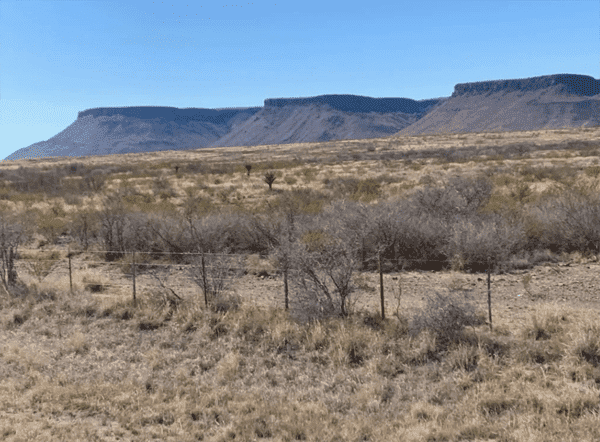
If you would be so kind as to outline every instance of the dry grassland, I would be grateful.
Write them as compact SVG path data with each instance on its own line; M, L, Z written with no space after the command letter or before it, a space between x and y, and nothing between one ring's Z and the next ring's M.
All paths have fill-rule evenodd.
M243 263L247 274L238 277L223 302L206 309L199 288L176 269L161 279L184 299L170 303L163 290L145 288L152 282L151 272L138 270L138 306L132 305L128 257L104 264L102 236L91 238L87 252L75 255L74 293L70 294L65 257L66 248L82 248L81 236L73 233L61 242L61 234L76 225L82 212L102 211L108 195L119 191L126 210L160 217L180 214L193 198L201 216L271 216L280 198L294 189L311 189L302 214L315 217L334 201L347 200L370 207L406 199L416 191L443 185L455 177L486 177L492 192L478 213L514 217L548 198L595 189L599 181L600 127L547 131L444 135L135 154L69 159L18 160L1 165L0 207L26 223L30 239L22 244L16 265L21 283L0 294L0 440L13 441L253 441L580 441L600 440L600 326L598 321L600 268L592 252L536 250L513 258L503 272L493 275L494 313L493 331L487 323L485 274L464 272L460 259L441 272L386 270L387 319L379 318L378 274L371 268L354 272L355 298L349 318L324 317L311 321L300 320L305 305L295 302L300 289L293 285L290 312L282 310L282 276L275 256L247 252ZM546 218L526 218L527 236L534 244L551 244ZM268 170L276 174L272 192L262 179ZM140 254L141 263L156 264L169 262ZM90 292L91 284L104 288L99 294Z

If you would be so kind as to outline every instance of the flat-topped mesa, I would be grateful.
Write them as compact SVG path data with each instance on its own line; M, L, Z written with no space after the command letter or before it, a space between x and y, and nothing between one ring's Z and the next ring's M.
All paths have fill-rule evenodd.
M586 75L566 74L558 74L554 75L542 76L522 79L498 80L456 84L451 98L468 95L479 95L491 93L498 93L502 92L506 93L519 91L526 92L549 88L555 88L562 93L583 96L592 96L600 94L600 81Z
M334 95L336 94L299 98L285 98L265 99L264 104L265 108L270 107L298 106L314 104L326 104L334 109L346 112L367 113L371 112L384 113L400 112L412 114L424 112L432 106L438 103L438 99L423 100L419 101L406 98L376 98L353 95Z
M219 122L230 118L241 112L245 111L256 112L261 109L260 107L250 108L213 109L199 108L182 108L170 107L148 106L137 106L133 107L123 107L95 108L82 111L78 113L78 120L87 116L98 117L107 117L119 115L127 117L152 120L157 119L164 121L196 121Z

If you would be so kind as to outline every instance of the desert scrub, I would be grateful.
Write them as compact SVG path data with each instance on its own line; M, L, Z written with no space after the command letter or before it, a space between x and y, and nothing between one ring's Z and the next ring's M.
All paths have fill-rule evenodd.
M424 307L416 314L411 323L410 328L412 334L415 335L420 333L425 330L431 332L435 337L435 344L439 350L444 350L451 344L460 342L466 327L472 327L485 324L484 316L477 312L473 302L473 295L465 291L451 291L447 294L443 294L436 291L426 298Z

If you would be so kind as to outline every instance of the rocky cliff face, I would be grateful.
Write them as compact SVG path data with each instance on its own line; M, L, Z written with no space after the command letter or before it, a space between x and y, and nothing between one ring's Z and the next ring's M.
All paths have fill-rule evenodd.
M600 81L588 76L567 74L551 75L521 79L499 80L457 84L451 97L454 98L461 96L478 96L486 94L502 93L503 94L515 92L526 93L530 93L546 89L551 90L558 95L594 96L600 93Z
M360 113L368 113L372 112L381 113L399 113L413 114L424 113L432 106L436 105L439 100L435 99L417 101L406 98L375 98L351 95L322 95L322 96L299 98L288 98L266 99L264 102L264 108L272 107L299 106L304 106L314 104L323 104L328 105L333 109L345 112Z
M266 99L264 107L223 109L202 109L198 108L182 109L170 107L144 107L98 108L79 112L77 120L63 131L50 139L19 150L10 155L6 160L51 156L74 156L103 155L150 151L194 149L215 146L241 146L300 142L323 141L334 139L361 139L388 136L413 123L441 100L418 101L400 98L378 99L348 95L327 95L300 99Z
M530 130L600 125L600 81L588 76L564 74L523 79L491 81L472 83L457 84L451 97L444 103L410 126L398 132L400 136L426 134L468 132Z
M148 107L97 108L79 112L77 120L63 131L50 139L19 150L10 155L7 160L26 158L54 156L67 156L108 155L112 154L170 150L185 150L206 147L227 133L234 127L249 118L261 108L245 108L216 110L195 108L181 109L170 107Z
M267 99L263 108L252 117L236 127L229 133L213 143L212 146L241 146L314 142L347 139L360 139L384 137L389 136L414 123L428 111L441 103L445 99L437 99L418 101L402 98L375 98L347 95L326 95L314 97L302 98Z

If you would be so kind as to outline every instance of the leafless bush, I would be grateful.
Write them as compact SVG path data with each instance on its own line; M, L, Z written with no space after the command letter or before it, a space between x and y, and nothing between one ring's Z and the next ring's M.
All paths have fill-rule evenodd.
M4 213L0 213L0 258L1 262L0 275L2 282L7 290L16 285L18 276L15 267L15 261L18 256L18 249L19 245L27 240L29 232L24 228L23 224L18 222L8 215Z
M402 266L407 269L413 268L432 269L430 270L442 269L447 260L444 250L448 241L449 232L450 228L448 223L432 216L418 216L407 211L398 220L397 246L399 251L399 256L398 260L402 262Z
M221 300L227 291L235 281L243 272L243 261L240 256L234 255L205 253L201 253L200 255L193 258L190 274L195 283L199 286L202 292L206 307L210 304L217 307L217 303L222 304ZM233 298L228 298L225 303ZM220 308L226 308L223 304Z
M100 233L106 253L106 261L112 261L122 258L127 251L145 251L155 249L158 242L155 236L158 231L152 229L153 225L149 216L144 213L136 212L129 212L124 203L121 197L121 192L104 198L104 207L97 215L92 217L91 220L98 219ZM79 226L82 228L83 221Z
M58 170L50 171L42 171L37 168L26 168L20 167L15 171L11 172L7 177L12 183L12 188L18 192L43 192L51 194L55 194L61 190L62 179L63 175Z
M597 194L587 195L582 195L571 192L558 198L556 206L563 218L560 224L565 238L565 244L568 249L584 252L591 251L600 252L600 199Z
M440 187L426 186L425 188L417 190L411 197L411 204L417 212L430 215L447 221L451 221L457 216L471 216L476 214L480 208L484 206L491 196L492 186L490 182L485 178L481 178L473 179L461 177L457 177L450 180L446 186Z
M583 253L600 251L600 198L592 190L578 189L567 189L562 195L549 197L533 206L528 207L525 212L524 219L525 228L528 238L528 249L548 249L554 252L568 252L579 251Z
M371 224L370 225L371 210L367 204L351 201L334 201L322 215L320 219L320 223L328 226L330 230L335 230L335 234L351 249L355 251L355 257L363 269L367 268L367 264L369 257L375 251L369 240Z
M82 190L87 190L91 191L96 192L100 191L103 187L105 183L106 179L105 175L105 171L98 169L94 169L88 175L83 177L82 186Z
M110 262L122 257L125 251L124 233L125 229L126 209L120 194L114 194L104 198L104 208L100 211L99 216L101 227L101 234L106 252L106 260Z
M344 242L338 238L325 234L311 232L303 237L303 247L298 248L293 259L293 268L297 270L296 281L302 289L303 293L309 297L310 301L317 304L324 315L338 314L342 316L348 316L350 312L348 308L349 299L355 290L352 277L357 265L353 250Z
M97 233L99 222L97 213L89 211L79 211L71 222L70 225L70 232L78 241L80 246L87 250L91 241L97 238Z
M471 297L471 293L466 291L451 291L446 294L442 294L437 291L427 297L425 306L420 311L413 319L410 327L412 334L417 334L425 329L432 331L436 337L436 343L440 349L445 349L449 344L458 342L461 338L466 327L480 325L486 322L477 313Z
M516 226L510 226L500 218L493 219L465 219L455 222L452 227L446 253L455 266L462 270L483 271L490 266L494 267L507 261L511 254L517 252L524 239L524 233Z

